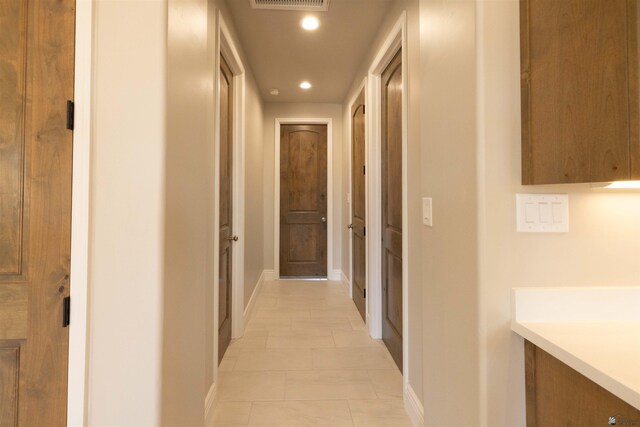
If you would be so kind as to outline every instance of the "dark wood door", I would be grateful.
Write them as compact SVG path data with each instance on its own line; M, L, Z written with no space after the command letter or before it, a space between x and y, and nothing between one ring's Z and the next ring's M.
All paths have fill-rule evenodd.
M365 169L365 115L364 88L358 96L351 109L352 141L352 186L351 190L352 208L352 218L351 222L352 236L352 298L364 321L366 321L366 228Z
M69 295L72 156L72 132L66 128L67 100L73 100L75 0L5 0L0 2L0 426L66 426L68 330L63 324L64 299Z
M231 71L225 60L221 56L220 89L220 174L219 227L219 310L218 351L219 361L221 361L231 341L232 285L233 229L232 177L233 171L232 117L233 105L232 87L233 77Z
M402 241L403 237L402 220L402 81L401 53L399 51L382 75L381 87L382 99L382 233L382 279L383 283L382 302L382 338L398 367L402 370L402 336L403 316L402 297L403 291L402 282L403 276Z
M299 125L281 125L280 189L280 277L327 277L327 125Z

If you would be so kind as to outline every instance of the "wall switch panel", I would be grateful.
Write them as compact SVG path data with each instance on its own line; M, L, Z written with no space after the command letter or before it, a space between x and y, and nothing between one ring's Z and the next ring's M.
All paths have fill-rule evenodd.
M569 231L568 195L564 194L516 194L517 220L517 232L541 232L563 233Z
M426 197L422 199L423 220L423 224L426 226L432 227L433 225L432 198L426 198Z

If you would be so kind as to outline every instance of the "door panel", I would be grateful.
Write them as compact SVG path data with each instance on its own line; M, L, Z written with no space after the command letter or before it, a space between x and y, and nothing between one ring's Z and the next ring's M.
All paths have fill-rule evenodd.
M13 0L0 2L0 426L64 426L66 421L68 330L62 325L64 300L69 294L72 146L72 132L66 129L66 102L73 99L73 89L75 0Z
M233 229L232 178L233 164L232 127L233 119L232 115L233 107L232 73L225 60L221 56L220 91L220 190L219 215L220 219L219 232L219 329L218 334L219 362L221 361L231 340L232 284L232 246Z
M326 226L327 208L326 194L327 190L327 125L281 125L280 227L280 277L327 277L327 230Z
M402 220L402 82L401 51L399 51L382 75L382 228L382 278L383 282L382 303L382 338L399 368L402 370L402 279L403 275L402 264L402 241L403 235Z
M366 239L365 234L366 221L365 176L365 115L364 88L358 96L351 109L352 131L352 186L351 190L352 210L352 218L351 222L352 232L352 298L362 317L366 321Z

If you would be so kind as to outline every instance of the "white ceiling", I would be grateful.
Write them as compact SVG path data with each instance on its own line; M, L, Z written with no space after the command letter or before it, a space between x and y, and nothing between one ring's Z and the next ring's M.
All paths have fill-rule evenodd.
M261 95L266 102L292 102L341 103L345 96L365 55L370 49L373 39L386 12L394 0L331 0L329 12L278 11L251 9L248 0L226 0L239 34L240 41L248 57L249 66L254 73ZM307 15L316 16L320 22L320 29L310 32L301 29L300 22ZM312 89L305 91L297 87L304 79L313 84ZM271 88L279 88L280 96L273 96L268 93Z

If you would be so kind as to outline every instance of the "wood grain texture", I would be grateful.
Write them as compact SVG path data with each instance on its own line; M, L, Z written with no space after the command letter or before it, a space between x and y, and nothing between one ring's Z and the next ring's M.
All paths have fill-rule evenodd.
M609 425L609 417L615 417L617 421L616 425L640 425L640 410L633 407L549 354L529 342L525 342L525 367L527 398L527 427L570 426L596 427Z
M24 195L25 129L24 125L26 100L27 18L27 1L2 1L0 5L0 172L0 281L11 280L22 272L23 249L23 223Z
M327 224L321 220L327 216L327 125L313 125L281 125L280 188L280 277L327 277Z
M352 186L351 190L352 210L352 216L351 220L352 228L352 298L362 318L366 323L366 239L365 235L366 219L366 199L365 188L366 184L365 157L365 97L363 88L351 108L352 148Z
M640 180L640 50L639 36L640 34L640 21L638 20L639 12L639 3L635 0L627 0L628 24L627 23L628 32L628 49L627 53L628 57L629 83L629 135L630 179L635 180Z
M21 284L0 284L0 340L13 340L26 339L28 330L28 287Z
M218 361L220 363L231 341L232 317L232 275L233 243L231 239L233 235L233 200L232 196L233 186L233 140L232 136L233 110L233 75L225 59L221 56L220 91L220 189L219 214L220 221L219 230L219 288Z
M403 235L402 218L402 72L401 51L399 51L383 73L381 81L382 105L382 253L382 279L383 283L382 302L382 339L400 370L402 371L402 332L403 328L402 285L402 241Z
M68 329L62 326L63 300L69 293L72 161L72 132L66 128L66 100L73 100L75 0L39 0L28 2L28 55L25 120L25 137L29 160L24 167L29 185L30 207L23 220L29 227L28 271L29 295L29 329L20 359L19 425L24 426L66 426Z
M595 182L630 179L631 175L630 140L630 112L640 100L630 98L629 35L629 14L627 1L579 0L521 0L521 75L522 105L522 179L524 184Z
M19 359L20 349L18 345L4 347L0 346L0 427L18 426L18 415L17 411L18 405L19 379Z

